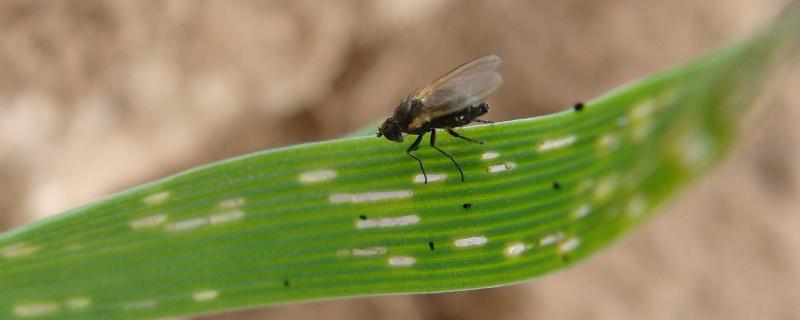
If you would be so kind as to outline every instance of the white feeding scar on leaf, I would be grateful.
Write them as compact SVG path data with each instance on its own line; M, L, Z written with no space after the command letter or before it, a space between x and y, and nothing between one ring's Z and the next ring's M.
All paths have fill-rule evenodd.
M193 218L174 222L167 225L167 229L171 231L182 231L194 229L207 225L218 225L242 219L245 215L244 210L232 210L218 213L205 217Z
M628 202L626 210L626 214L631 217L637 217L641 215L646 211L647 207L647 201L642 195L637 195Z
M498 158L500 154L497 152L487 152L483 154L481 158L484 160L489 160Z
M591 207L587 204L582 205L572 212L572 217L576 219L582 218L588 215L591 211Z
M606 152L615 150L618 147L619 143L618 139L614 134L609 133L602 135L598 140L598 144L601 149L601 150L606 151Z
M678 159L685 168L695 172L707 166L713 159L713 140L709 135L701 130L696 129L684 134L676 139L676 143L671 148L673 153L678 155Z
M636 105L631 108L630 115L633 121L637 121L642 120L649 117L656 111L657 107L656 102L652 99L648 99L640 102Z
M472 237L460 239L455 240L454 243L456 247L462 247L479 246L484 244L488 242L488 238L481 236L475 236L477 237Z
M170 191L164 191L162 192L156 193L143 198L143 202L148 205L153 205L161 203L168 199L170 195Z
M393 217L389 217L378 219L360 220L356 222L356 227L360 229L379 227L390 227L405 226L418 223L422 219L416 215L407 215L405 216Z
M236 208L241 206L245 203L245 199L240 197L241 198L235 198L222 201L218 204L218 207L222 209L231 209Z
M513 169L516 168L516 164L512 162L508 162L503 164L498 165L494 165L490 166L487 168L488 172L493 173L495 173Z
M427 174L427 181L429 182L433 182L442 181L446 180L447 176L446 174ZM425 176L421 174L417 174L419 175L416 175L413 181L416 183L421 183L425 182Z
M527 246L523 243L519 242L509 245L505 250L505 255L510 257L517 256L524 252L527 248Z
M607 198L613 193L616 188L618 184L618 180L616 176L612 175L613 176L608 176L599 181L595 187L594 191L593 196L596 200L602 200Z
M650 119L657 109L657 103L652 99L648 99L638 103L638 104L632 107L630 112L630 116L632 124L631 131L631 137L634 142L642 142L647 136L653 127L651 119Z
M194 292L192 296L195 301L202 302L212 300L217 298L219 293L218 291L214 290L202 290L204 291L200 291Z
M157 301L152 299L148 300L144 300L127 302L123 303L122 307L125 310L148 309L153 308L157 305Z
M302 183L311 183L320 182L332 179L337 176L337 172L332 170L319 170L313 171L303 173L299 175L298 180Z
M60 305L56 303L48 302L41 302L37 303L31 303L16 305L13 310L14 315L22 317L41 316L55 313L60 309Z
M413 257L407 256L399 256L397 257L390 257L388 260L389 265L392 266L410 266L415 264L417 260Z
M28 256L33 254L41 249L37 246L30 245L25 243L18 243L16 244L4 247L1 251L6 258L14 258Z
M572 251L576 249L580 244L580 239L575 237L572 237L561 243L558 248L561 253L567 253Z
M553 234L551 234L541 238L539 241L539 245L542 246L550 245L555 243L559 241L564 237L563 233L559 232Z
M67 300L67 305L72 309L82 309L88 307L91 303L91 299L84 297L75 297Z
M244 217L244 212L240 210L233 210L235 211L230 211L212 215L209 218L209 222L211 225L215 225L224 223L240 219Z
M352 194L342 193L344 194L334 194L330 196L330 201L333 203L343 203L347 202L358 203L394 199L400 199L410 197L413 193L408 190L401 190L399 191L375 192Z
M192 218L194 219L189 219L175 222L168 225L167 229L174 231L180 231L194 229L202 226L208 223L207 218Z
M369 248L353 248L352 250L352 254L358 256L370 256L384 254L388 252L388 248L386 247L373 247Z
M158 215L153 215L137 219L130 222L130 227L133 229L139 229L157 226L167 221L167 216L163 214L156 214Z
M540 152L544 152L566 147L573 144L578 138L574 135L569 135L560 138L549 140L544 141L540 144L538 149Z

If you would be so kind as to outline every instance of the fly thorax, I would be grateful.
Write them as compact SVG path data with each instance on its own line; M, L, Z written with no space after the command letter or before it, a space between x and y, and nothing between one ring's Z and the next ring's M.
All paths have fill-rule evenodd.
M412 113L413 105L413 100L408 99L401 102L396 109L392 117L396 123L396 124L400 126L404 126L411 122L414 116Z

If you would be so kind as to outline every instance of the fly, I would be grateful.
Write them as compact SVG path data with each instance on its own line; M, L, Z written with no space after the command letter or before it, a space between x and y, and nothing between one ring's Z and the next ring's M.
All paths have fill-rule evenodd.
M392 116L385 120L378 130L377 137L383 136L390 141L402 142L405 135L410 134L419 136L406 150L407 154L418 162L426 184L427 176L422 161L414 154L426 133L430 133L430 145L439 152L448 157L460 172L462 183L465 179L461 167L451 155L436 145L436 129L443 129L451 136L483 145L483 141L465 137L457 133L453 128L464 126L472 122L490 123L477 118L489 112L489 106L482 100L501 86L503 80L497 70L502 61L497 55L488 55L465 63L423 87L413 92L396 107Z

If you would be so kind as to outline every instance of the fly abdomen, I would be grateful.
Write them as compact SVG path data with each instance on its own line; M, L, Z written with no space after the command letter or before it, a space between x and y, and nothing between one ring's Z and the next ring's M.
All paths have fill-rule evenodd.
M435 128L452 128L464 126L472 122L479 117L487 113L489 109L488 104L484 103L480 103L480 104L470 107L465 108L455 113L438 118L431 121L430 127Z

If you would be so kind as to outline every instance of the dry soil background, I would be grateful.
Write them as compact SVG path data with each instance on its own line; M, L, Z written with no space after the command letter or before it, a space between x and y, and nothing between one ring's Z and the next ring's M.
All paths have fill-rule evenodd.
M635 0L471 1L388 0L384 1L0 1L0 231L74 207L95 198L204 163L272 147L338 137L386 115L408 91L469 58L495 52L504 58L505 85L490 101L495 106L488 119L503 120L555 111L667 66L687 60L714 47L747 35L779 11L785 0L639 1ZM362 298L287 305L206 317L210 319L706 319L800 319L800 215L800 131L797 127L800 78L793 77L726 163L670 206L662 214L606 251L568 270L516 286L449 294Z

